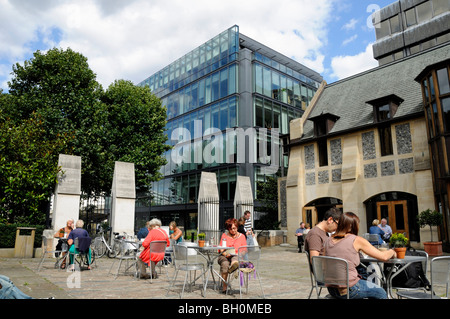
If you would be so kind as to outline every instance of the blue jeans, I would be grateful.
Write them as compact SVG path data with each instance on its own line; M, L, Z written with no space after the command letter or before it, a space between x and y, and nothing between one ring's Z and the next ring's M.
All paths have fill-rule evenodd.
M355 285L349 288L350 295L349 296L350 299L362 299L366 298L371 299L387 299L387 294L385 290L381 287L371 282L364 280L359 280ZM330 294L334 297L338 299L346 299L347 295L341 296L337 288L329 287L328 290Z
M33 298L29 296L24 293L18 288L14 285L12 281L7 277L2 275L0 275L0 285L2 286L0 289L0 299L31 299Z

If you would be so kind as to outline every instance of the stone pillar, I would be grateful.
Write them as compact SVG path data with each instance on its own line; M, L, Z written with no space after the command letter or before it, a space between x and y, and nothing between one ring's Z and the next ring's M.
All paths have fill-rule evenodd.
M254 217L253 194L251 184L250 177L246 176L237 176L237 180L236 185L234 201L234 218L238 219L243 216L245 211L249 210L251 214L252 228L254 224Z
M111 194L112 202L110 224L113 232L124 233L124 232L128 235L134 235L135 213L135 200L136 196L135 185L135 174L134 163L119 162L115 162L114 174Z
M219 214L219 197L216 174L214 173L202 172L199 189L198 202L198 233L202 232L206 234L206 240L212 239L213 235L217 244L220 235Z
M58 164L62 168L58 179L58 183L55 190L54 201L54 205L52 215L52 229L54 234L59 229L65 226L67 222L67 220L72 219L76 222L79 218L79 212L81 188L81 157L69 155L60 154Z

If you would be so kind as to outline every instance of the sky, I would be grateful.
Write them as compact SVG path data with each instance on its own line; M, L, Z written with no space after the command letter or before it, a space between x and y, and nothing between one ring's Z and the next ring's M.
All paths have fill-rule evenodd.
M225 0L0 0L0 89L7 93L13 65L17 63L22 64L33 57L33 53L38 50L44 52L52 48L71 49L84 55L105 90L114 80L125 79L137 84L190 51L234 25L238 25L241 33L299 62L321 74L328 84L378 66L373 57L372 44L375 40L375 30L371 23L371 14L395 1L391 0Z

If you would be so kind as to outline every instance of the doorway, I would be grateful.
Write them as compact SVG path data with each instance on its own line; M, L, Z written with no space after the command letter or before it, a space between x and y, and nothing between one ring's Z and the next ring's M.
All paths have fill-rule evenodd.
M406 237L410 238L410 236L408 224L409 224L408 217L408 208L406 200L400 200L396 201L377 202L377 217L380 221L384 218L387 220L388 224L392 229L392 233L406 233Z
M321 221L322 221L325 214L329 209L334 207L342 210L343 204L341 200L336 198L329 197L327 198L320 198L309 203L303 207L302 214L302 221L310 224L311 228Z

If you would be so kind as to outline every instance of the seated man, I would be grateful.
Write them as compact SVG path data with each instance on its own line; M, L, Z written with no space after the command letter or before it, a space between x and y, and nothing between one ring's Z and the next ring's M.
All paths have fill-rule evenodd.
M84 229L83 230L84 223L82 220L78 220L75 225L76 227L75 229L71 231L68 237L68 245L70 246L69 251L69 255L70 265L73 265L74 255L80 253L77 249L74 244L76 238L89 238L89 236L88 232ZM85 248L88 252L88 269L92 269L90 268L91 260L91 249L89 248Z

